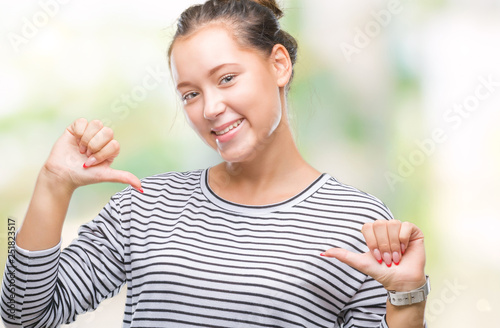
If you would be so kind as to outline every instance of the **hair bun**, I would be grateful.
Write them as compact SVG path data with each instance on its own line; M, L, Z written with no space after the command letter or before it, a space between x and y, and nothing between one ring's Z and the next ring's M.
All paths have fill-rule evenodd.
M272 11L276 17L278 19L282 18L284 15L283 11L280 8L276 1L277 0L252 0L255 2L261 5L266 7Z

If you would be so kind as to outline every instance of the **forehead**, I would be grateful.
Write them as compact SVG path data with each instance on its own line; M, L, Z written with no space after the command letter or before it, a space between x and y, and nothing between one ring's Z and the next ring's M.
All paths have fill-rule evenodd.
M193 34L185 38L177 39L173 45L170 59L173 77L177 80L187 74L195 72L200 73L225 63L239 63L243 64L258 60L264 61L264 57L256 50L244 48L240 46L228 29L220 25L212 25L201 29Z

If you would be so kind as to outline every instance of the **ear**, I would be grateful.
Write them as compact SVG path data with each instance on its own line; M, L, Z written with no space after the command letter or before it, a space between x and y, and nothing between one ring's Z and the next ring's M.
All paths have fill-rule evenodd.
M292 65L291 60L289 54L287 50L284 46L280 44L276 44L273 48L271 55L272 62L275 72L277 80L277 85L280 87L285 87L290 80L292 73Z

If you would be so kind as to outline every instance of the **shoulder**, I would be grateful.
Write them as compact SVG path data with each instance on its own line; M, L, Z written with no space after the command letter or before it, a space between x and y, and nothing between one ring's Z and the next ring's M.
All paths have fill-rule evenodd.
M377 197L350 185L345 184L330 176L321 187L313 196L316 202L320 202L326 206L339 210L348 217L354 215L364 222L369 222L382 219L389 220L393 218L392 214L388 207Z
M320 213L323 218L321 221L324 225L324 229L329 237L329 241L327 247L332 247L343 248L354 252L363 253L368 250L361 230L364 224L373 222L379 220L390 220L393 218L391 212L381 200L374 196L350 185L342 183L330 176L312 196L307 199L304 203L310 213Z
M189 184L192 183L197 184L200 180L204 169L197 169L199 170L183 171L172 171L159 174L148 177L141 179L141 183L150 184L161 184L167 182L176 182Z
M204 169L197 169L199 170L183 171L171 171L158 174L147 177L141 179L141 184L145 194L141 194L130 186L115 194L111 199L117 202L125 201L128 199L141 198L141 196L154 196L166 191L170 193L178 191L191 191L199 188Z
M158 191L176 192L177 191L191 191L199 188L201 177L202 179L203 168L198 170L184 171L172 171L159 174L141 179L141 184L144 190L144 194L148 193L153 194Z

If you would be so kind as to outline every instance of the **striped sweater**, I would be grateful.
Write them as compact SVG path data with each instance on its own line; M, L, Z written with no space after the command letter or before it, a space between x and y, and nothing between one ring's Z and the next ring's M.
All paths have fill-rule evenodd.
M331 247L340 247L357 252L368 251L360 230L363 223L392 218L389 210L377 199L352 187L340 183L328 174L323 174L306 189L286 201L266 206L251 206L232 203L218 197L209 187L207 169L180 173L171 172L143 179L144 195L129 187L113 196L95 219L80 228L78 238L61 251L59 245L44 251L28 251L16 246L8 261L3 279L1 311L6 327L53 327L74 321L78 314L95 309L101 301L117 294L122 287L128 289L122 327L288 327L387 327L384 317L387 291L375 280L334 259L324 258L318 254Z

